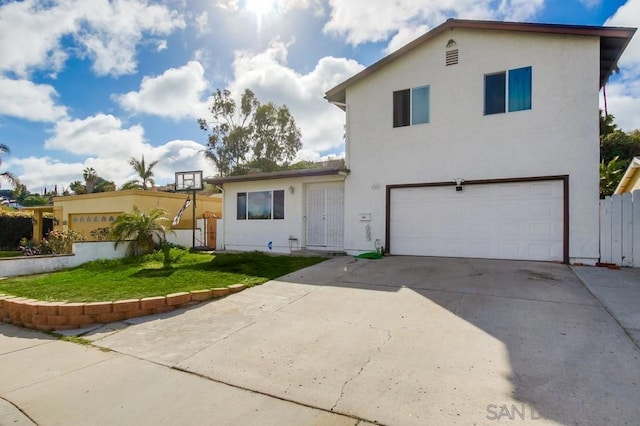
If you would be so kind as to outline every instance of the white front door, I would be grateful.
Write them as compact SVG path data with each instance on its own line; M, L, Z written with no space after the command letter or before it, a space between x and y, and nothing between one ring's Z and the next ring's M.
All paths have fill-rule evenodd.
M306 196L306 245L314 247L325 247L342 248L343 242L344 189L342 183L336 183L334 184L315 184L307 187Z

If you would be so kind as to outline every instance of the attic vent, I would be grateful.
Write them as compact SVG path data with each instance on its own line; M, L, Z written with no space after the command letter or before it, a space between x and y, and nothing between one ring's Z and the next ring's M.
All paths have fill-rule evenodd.
M455 50L450 50L446 51L446 58L445 62L446 66L448 66L458 64L458 49L453 49Z

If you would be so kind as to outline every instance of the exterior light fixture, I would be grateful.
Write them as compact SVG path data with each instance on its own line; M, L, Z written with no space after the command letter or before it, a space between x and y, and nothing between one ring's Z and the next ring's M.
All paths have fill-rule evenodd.
M458 178L454 181L456 185L455 190L456 188L456 192L460 192L463 191L463 187L462 184L464 183L464 179L460 178Z

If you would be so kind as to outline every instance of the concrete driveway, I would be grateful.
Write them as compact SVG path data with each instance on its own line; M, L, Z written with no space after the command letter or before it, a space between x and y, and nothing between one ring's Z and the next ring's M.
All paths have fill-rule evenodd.
M396 257L371 261L337 258L205 306L133 326L95 341L97 345L200 375L220 382L313 407L384 424L493 424L497 419L567 424L634 424L640 420L640 350L567 266L535 262Z
M584 425L637 424L640 418L640 350L623 329L567 266L552 263L407 257L388 257L377 261L339 257L215 302L157 317L136 320L134 325L114 324L85 335L97 346L112 349L111 355L134 357L136 361L201 379L234 392L246 392L278 402L271 412L291 407L313 411L311 416L300 412L296 424L377 423L393 425L530 423ZM208 399L200 386L179 388L182 395L197 392L197 402ZM245 418L239 422L259 424L260 416ZM243 409L253 410L248 399ZM140 385L128 380L133 390Z

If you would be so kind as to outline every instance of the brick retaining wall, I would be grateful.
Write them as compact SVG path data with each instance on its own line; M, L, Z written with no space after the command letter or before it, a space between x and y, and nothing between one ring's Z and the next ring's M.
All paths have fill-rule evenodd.
M75 329L97 324L109 323L146 315L162 313L241 291L247 288L242 284L236 284L227 287L176 293L163 296L105 302L81 303L46 302L30 299L0 294L0 321L24 327L45 331Z

